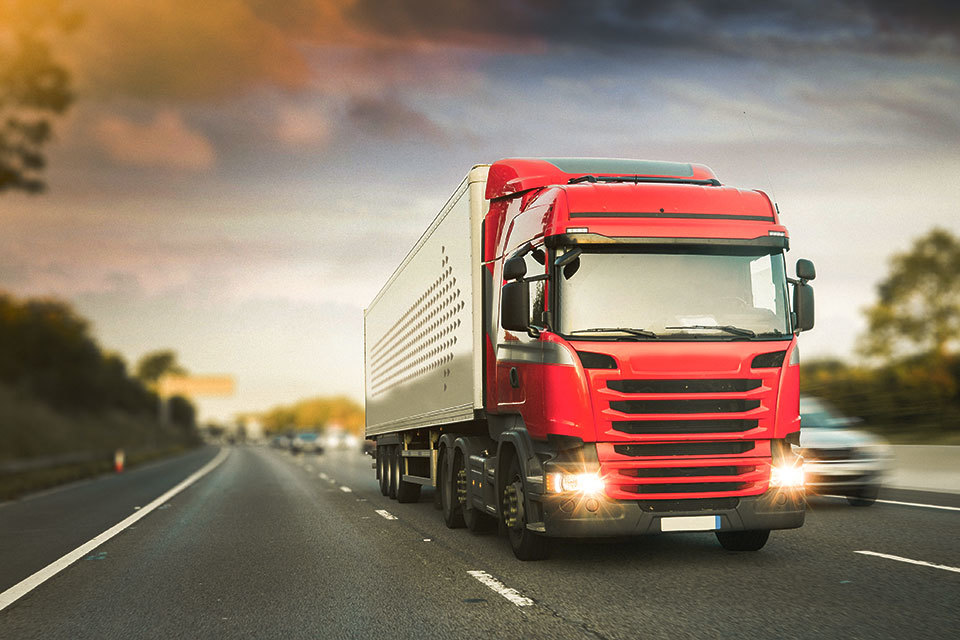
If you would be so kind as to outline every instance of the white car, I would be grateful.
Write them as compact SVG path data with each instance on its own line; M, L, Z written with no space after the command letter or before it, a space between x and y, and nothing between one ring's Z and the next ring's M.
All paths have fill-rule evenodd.
M883 439L864 431L851 428L860 419L844 417L823 400L815 397L800 397L801 431L799 452L804 458L805 487L819 494L834 494L846 496L849 503L854 506L869 506L875 502L884 477L891 467L892 454L888 444Z

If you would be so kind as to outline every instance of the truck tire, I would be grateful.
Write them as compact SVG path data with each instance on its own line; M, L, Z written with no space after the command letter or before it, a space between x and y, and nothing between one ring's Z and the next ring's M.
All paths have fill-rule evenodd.
M728 531L716 531L716 536L723 548L730 551L756 551L762 548L766 543L770 534L770 529L764 530Z
M377 449L377 468L380 492L384 496L389 496L390 491L389 482L390 484L387 460L388 447L384 446Z
M451 453L449 449L443 449L439 465L439 478L438 489L440 493L440 498L444 523L450 529L461 528L465 526L462 507L457 497L456 482L456 474L454 470L452 461L455 453Z
M524 561L540 560L548 557L550 548L548 539L528 529L527 524L524 478L518 458L514 454L510 460L508 471L501 486L500 501L501 522L505 526L512 550L518 559Z
M399 470L399 465L398 461L399 455L399 446L390 444L386 458L386 467L389 479L388 486L388 494L391 499L396 499L397 495L397 490Z
M855 492L847 496L847 500L850 505L856 507L865 507L873 505L876 501L879 493L879 485L867 485L858 488Z
M496 525L496 521L470 504L465 495L467 490L466 485L467 470L462 452L458 451L455 453L454 472L453 476L454 485L457 489L457 496L463 516L463 520L468 530L474 533L483 533L492 530Z

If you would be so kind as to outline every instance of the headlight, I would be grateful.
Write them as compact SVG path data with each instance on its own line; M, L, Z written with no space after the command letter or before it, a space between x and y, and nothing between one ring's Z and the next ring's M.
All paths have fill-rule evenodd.
M605 489L605 484L602 478L596 473L579 473L575 474L561 473L549 473L547 476L547 491L551 493L571 492L575 492L588 495L593 495L602 494Z
M804 484L804 473L802 465L779 465L771 467L771 474L769 483L771 487L792 488L802 488Z

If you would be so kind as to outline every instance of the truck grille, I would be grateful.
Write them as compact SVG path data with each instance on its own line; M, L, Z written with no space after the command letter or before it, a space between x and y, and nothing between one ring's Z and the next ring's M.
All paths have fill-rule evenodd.
M683 493L728 492L737 491L744 488L748 483L736 482L718 482L714 483L692 483L658 484L634 485L621 487L625 491L641 494L662 494L667 493L674 494Z
M627 400L610 402L611 409L628 414L678 414L723 413L745 412L760 407L760 400L695 399L697 400Z
M715 420L651 420L629 421L612 421L612 428L623 433L634 434L677 434L742 433L758 427L758 420L735 419L719 419Z
M754 441L726 441L722 442L692 442L614 445L614 450L617 454L635 457L690 456L732 455L741 454L754 449L755 445Z
M607 382L608 388L625 393L718 393L745 392L761 387L761 379L710 379L708 380L611 380Z
M621 470L622 475L641 478L664 477L693 477L727 475L735 475L739 472L750 471L754 470L755 467L743 468L738 471L738 467L734 466L714 466L710 467L687 467L665 468L630 468Z

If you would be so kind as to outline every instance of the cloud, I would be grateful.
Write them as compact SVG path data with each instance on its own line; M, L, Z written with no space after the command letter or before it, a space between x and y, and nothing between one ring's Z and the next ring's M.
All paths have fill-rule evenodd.
M330 137L331 127L328 115L322 109L305 107L284 106L279 109L276 127L276 135L279 140L292 147L306 148L321 147L327 143Z
M177 112L169 109L159 111L151 122L144 124L133 122L118 116L103 117L94 127L98 144L115 160L124 164L146 167L157 167L196 171L210 169L215 164L215 153L211 144L200 132L190 129Z
M347 109L348 119L358 128L365 133L393 139L428 139L435 142L444 140L446 135L440 126L423 114L407 106L394 95L384 97L362 97L352 100Z
M636 3L602 0L587 3L576 0L493 0L481 4L471 0L241 0L155 0L135 3L110 0L84 1L85 26L64 40L83 86L97 95L123 95L156 100L213 100L269 87L291 92L335 85L349 93L351 85L368 86L374 78L390 80L403 65L384 61L414 59L426 52L445 50L440 69L424 69L424 76L470 65L466 58L446 54L457 50L482 55L537 51L644 52L644 63L668 61L678 53L702 57L774 57L789 61L799 53L819 55L841 52L893 56L960 57L960 10L953 0L920 0L914 2L843 0L830 3L810 3L794 0L747 1L663 0Z
M703 54L745 56L759 52L787 54L800 49L810 52L837 50L911 55L929 53L957 56L960 31L960 11L952 0L924 0L908 4L893 0L869 3L858 0L845 0L829 3L812 3L795 0L772 0L762 3L746 0L717 2L710 0L654 0L634 3L603 0L586 3L575 0L493 0L483 3L461 0L358 0L346 13L354 24L388 37L409 41L442 41L476 45L486 39L490 46L539 42L548 47L600 50L642 50L663 58L679 51Z
M303 88L310 82L311 70L298 46L305 28L323 17L320 7L335 3L269 3L280 8L278 13L270 14L267 3L238 0L153 0L149 2L117 2L113 0L88 0L82 4L85 20L84 26L65 40L64 46L86 92L102 97L122 95L155 100L200 100L240 94L262 86L291 90ZM317 12L303 14L304 21L296 24L287 16L294 6L299 10L317 5ZM316 37L322 37L323 31L315 27Z

